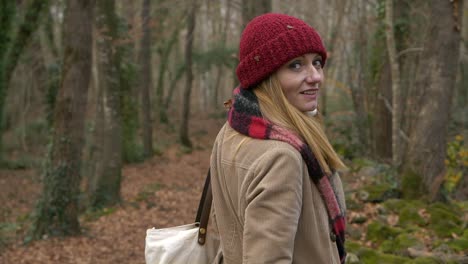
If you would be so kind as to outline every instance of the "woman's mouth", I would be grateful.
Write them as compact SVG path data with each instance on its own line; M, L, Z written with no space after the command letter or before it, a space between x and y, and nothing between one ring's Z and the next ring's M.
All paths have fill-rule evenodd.
M310 95L314 95L318 93L318 89L309 89L311 90L307 90L300 92L301 94Z

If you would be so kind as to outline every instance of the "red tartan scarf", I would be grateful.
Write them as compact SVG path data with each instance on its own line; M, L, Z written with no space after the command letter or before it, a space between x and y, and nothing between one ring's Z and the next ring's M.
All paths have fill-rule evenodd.
M242 89L238 86L234 91L234 99L228 115L228 121L231 127L238 132L247 136L258 139L269 139L282 141L288 143L299 151L307 166L309 175L317 187L325 203L333 233L336 237L336 243L342 264L345 261L346 253L344 246L345 240L345 218L344 205L340 205L333 183L330 179L331 176L326 176L314 155L308 145L301 140L301 138L294 133L286 129L276 125L262 118L257 97L251 89Z

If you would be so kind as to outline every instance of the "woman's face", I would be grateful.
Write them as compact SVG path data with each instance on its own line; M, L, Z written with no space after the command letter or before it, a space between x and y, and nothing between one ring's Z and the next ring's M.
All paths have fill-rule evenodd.
M314 110L317 108L317 104L320 86L324 78L322 66L322 58L319 54L313 53L308 53L291 60L281 67L277 72L277 78L288 101L294 106L302 112L306 112Z

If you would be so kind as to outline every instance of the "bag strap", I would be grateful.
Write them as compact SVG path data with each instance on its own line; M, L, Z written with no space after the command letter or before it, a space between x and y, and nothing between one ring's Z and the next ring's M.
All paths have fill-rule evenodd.
M211 211L212 199L213 199L212 194L210 179L210 170L208 170L201 198L199 204L195 221L197 223L199 223L198 242L200 245L204 245L206 240L206 236L209 217Z

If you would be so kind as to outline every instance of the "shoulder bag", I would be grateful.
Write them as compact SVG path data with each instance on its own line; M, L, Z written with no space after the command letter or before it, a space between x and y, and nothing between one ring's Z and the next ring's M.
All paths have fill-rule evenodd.
M199 204L195 222L191 224L161 229L152 228L147 230L146 234L145 249L145 256L146 264L184 264L189 263L206 264L211 263L214 259L218 250L219 244L219 238L213 234L207 234L207 229L209 217L211 209L212 200L212 196L210 180L210 171L208 171L202 195Z

